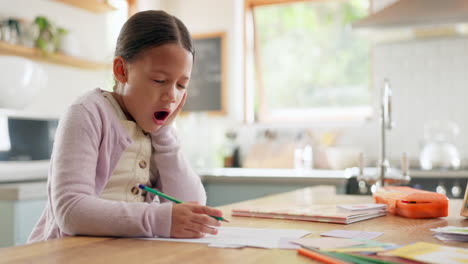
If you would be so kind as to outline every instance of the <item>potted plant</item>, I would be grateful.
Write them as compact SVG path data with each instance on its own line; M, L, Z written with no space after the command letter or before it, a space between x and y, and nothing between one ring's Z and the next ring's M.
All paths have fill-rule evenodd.
M57 27L52 23L44 16L37 16L34 22L39 28L39 34L37 38L35 43L36 47L45 53L52 53L56 52L59 46L62 39L68 32L65 28Z

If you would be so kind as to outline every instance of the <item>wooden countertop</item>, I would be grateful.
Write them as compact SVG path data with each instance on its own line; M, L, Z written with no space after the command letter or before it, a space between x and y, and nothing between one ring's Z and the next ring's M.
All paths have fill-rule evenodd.
M292 250L246 248L242 249L233 249L211 248L204 244L196 244L99 237L68 237L61 239L56 239L22 246L0 249L0 263L131 263L240 263L314 263L309 259L297 255L296 251ZM363 203L372 201L371 196L334 195L334 188L322 187L313 187L220 207L231 222L224 226L231 226L265 228L279 228L306 229L314 232L306 237L318 237L321 232L336 229L385 232L375 240L386 242L393 242L401 245L418 241L422 241L450 246L467 247L467 243L444 243L432 237L433 232L428 229L450 225L464 227L468 226L468 220L460 216L460 210L463 200L450 200L448 217L435 219L409 219L391 215L346 225L299 221L237 217L231 217L230 212L233 207L252 205L290 204L306 205L311 204Z
M5 201L12 201L35 200L47 200L47 181L39 181L37 182L28 182L10 183L0 184L0 202Z
M35 181L39 180L46 181L48 173L49 166L50 160L37 160L35 161L0 161L0 183L18 182L27 181ZM2 114L2 110L0 108L0 115Z

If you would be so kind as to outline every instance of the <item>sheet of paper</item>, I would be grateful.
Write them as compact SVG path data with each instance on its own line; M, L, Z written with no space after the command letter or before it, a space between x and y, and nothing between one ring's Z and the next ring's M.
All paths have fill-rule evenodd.
M375 204L369 203L371 204L343 204L337 205L337 208L345 210L353 211L370 210L386 210L386 204Z
M291 242L297 240L297 236L296 238L288 237L283 237L279 239L278 248L281 249L297 249L301 248L301 246L297 244Z
M431 229L431 231L437 232L433 236L439 239L439 240L446 241L455 241L468 242L468 227L462 227L448 226L444 227L440 227L435 229Z
M212 246L233 245L237 245L264 248L279 248L280 238L300 238L311 233L311 231L295 229L269 229L253 228L231 227L220 227L218 230L218 235L213 235L207 234L204 238L190 239L162 238L154 237L156 238L140 238L142 239L176 242L203 243L212 244Z
M363 244L358 246L361 247L388 247L395 246L398 244L392 243L382 242L373 240L363 239L352 239L358 241L365 243Z
M438 233L455 234L468 236L468 227L462 227L448 226L444 226L446 227L441 227L434 229L430 229L430 230Z
M324 232L319 235L333 237L347 238L368 239L373 239L382 235L383 235L383 232L371 232L361 231L341 230L330 230L332 231Z
M246 246L242 245L236 245L224 244L220 244L212 243L207 245L209 246L207 247L220 248L233 248L237 249L239 248L243 248Z
M326 238L320 237L322 238L302 238L291 241L294 243L307 247L322 249L338 248L354 246L363 244L366 242L362 242L348 239L336 238Z
M350 247L342 248L334 248L326 249L327 251L342 252L359 252L362 254L375 254L376 252L380 252L390 250L397 249L395 248L401 247L400 246L393 243L386 243L372 240L362 239L351 239L354 241L358 241L363 243L363 244Z
M413 260L437 264L435 263L454 264L464 264L468 263L468 249L453 247L443 246L436 244L422 242L419 242L406 246L387 252L388 254L405 258Z
M300 245L291 243L291 241L295 240L298 238L285 237L281 237L279 241L278 240L278 244L277 248L282 249L290 249L295 250L301 248L301 246ZM243 248L247 246L243 245L237 245L223 244L219 244L211 243L213 244L209 244L208 247L223 248Z

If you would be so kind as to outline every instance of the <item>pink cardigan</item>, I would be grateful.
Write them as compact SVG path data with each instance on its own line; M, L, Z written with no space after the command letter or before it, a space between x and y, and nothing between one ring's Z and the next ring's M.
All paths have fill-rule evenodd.
M146 203L131 203L101 199L99 196L116 166L122 153L132 142L115 114L103 97L99 88L87 93L72 104L62 118L57 129L48 178L48 203L27 242L33 242L73 235L135 237L170 236L172 203L161 199L161 203L153 202L154 195L147 194ZM183 201L197 201L201 204L206 204L206 195L199 177L191 168L183 157L173 128L166 125L151 135L153 150L150 170L152 186Z

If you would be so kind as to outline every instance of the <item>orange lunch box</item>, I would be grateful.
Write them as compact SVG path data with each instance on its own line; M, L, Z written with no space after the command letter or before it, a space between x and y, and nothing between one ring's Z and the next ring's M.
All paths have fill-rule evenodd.
M388 212L408 218L431 218L444 217L448 216L448 198L444 195L439 193L421 190L403 186L390 186L381 188L372 195L376 203L386 204Z

